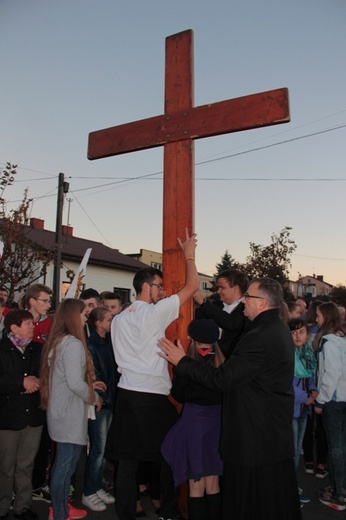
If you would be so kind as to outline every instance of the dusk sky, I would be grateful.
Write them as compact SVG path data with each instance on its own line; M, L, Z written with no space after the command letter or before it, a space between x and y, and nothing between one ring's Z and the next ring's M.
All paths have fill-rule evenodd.
M243 2L231 0L126 0L0 0L0 62L1 68L0 167L8 161L19 165L15 183L3 193L10 209L17 206L26 187L34 200L30 216L44 219L46 229L55 230L58 176L61 171L70 185L69 223L74 229L74 235L99 241L126 254L144 249L162 251L162 189L163 149L158 148L95 161L87 161L88 132L162 114L164 110L165 37L189 29L194 31L195 106L285 87L289 89L291 123L195 141L196 177L196 209L195 224L198 235L197 264L199 271L211 275L226 250L238 261L243 262L250 252L249 242L268 245L272 234L289 225L297 249L292 258L291 280L299 275L323 275L326 282L346 284L345 202L346 196L346 2L342 0L290 0L248 0ZM67 225L68 205L65 201L63 223Z

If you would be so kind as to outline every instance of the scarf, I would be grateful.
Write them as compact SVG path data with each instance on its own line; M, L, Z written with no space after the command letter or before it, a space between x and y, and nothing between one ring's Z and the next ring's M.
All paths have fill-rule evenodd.
M14 346L19 349L23 354L25 351L26 346L32 341L32 339L22 338L15 334L9 332L8 337Z
M294 373L295 377L302 378L309 378L314 374L317 362L317 360L313 352L310 347L310 346L307 342L300 348L295 348L295 366Z

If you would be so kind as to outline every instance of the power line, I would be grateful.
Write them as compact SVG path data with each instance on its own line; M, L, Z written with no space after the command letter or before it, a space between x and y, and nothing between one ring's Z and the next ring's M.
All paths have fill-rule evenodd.
M236 177L235 178L215 177L196 178L195 182L206 181L246 182L346 182L346 178L272 178L274 177L262 178ZM151 179L147 179L148 176L143 176L141 177L127 178L126 181L115 181L110 183L100 184L85 188L76 189L73 193L88 191L120 184L127 181L128 182L138 180L153 180ZM34 201L55 196L55 193L48 196L48 194L36 197L29 197ZM21 202L21 198L17 200L8 200L7 203L17 203ZM158 175L156 173L148 175ZM161 179L152 179L155 180L163 180ZM101 191L97 193L102 193Z
M327 133L332 131L341 129L346 127L346 123L338 126L304 135L305 136L301 136L263 146L235 153L212 159L196 162L196 166L197 166L235 157L241 155L268 148L285 144L299 140L308 138L313 137L317 135ZM118 180L122 180L126 182L126 180L136 180L156 175L163 174L163 171L153 173L142 176L138 176L133 178L129 178L119 177ZM104 179L110 179L115 177L104 177ZM87 178L85 177L73 177L76 178Z
M322 134L341 129L346 127L346 124L328 129L323 130L297 137L263 146L243 151L213 159L208 160L197 163L195 163L199 165L214 162L228 158L231 158L253 152L277 146L312 137Z
M15 179L15 181L13 181L17 184L18 183L25 183L29 182L38 181L42 182L42 181L46 180L50 181L54 179L54 181L57 176L56 177L52 178L54 177L44 179L40 178L28 179Z
M16 170L21 170L30 171L36 173L40 173L40 174L52 177L53 178L58 176L55 174L51 174L46 172L38 171L40 170L31 169L23 167L17 166ZM1 165L5 165L8 163L2 162L0 162Z
M258 151L308 138L318 135L345 128L346 124L345 124L297 137L263 146L235 153L212 159L197 162L195 166L198 166L239 156ZM263 178L259 179L255 178L217 178L213 177L200 179L196 178L196 180L211 181L236 181L279 182L341 182L345 181L346 179L331 179L327 178L323 179L309 179L305 178L301 179L297 178L292 179L286 178L282 179L274 178ZM141 180L160 180L163 178L155 179L150 179L150 177L154 177L158 175L163 175L163 171L160 171L140 176L141 175L128 178L122 177L118 178L110 177L108 178L117 179L110 183L101 184L75 190L77 192L86 191L99 188L103 188L114 185ZM89 177L70 176L69 179L84 179ZM44 174L51 175L44 172L26 169L26 170ZM29 180L27 178L26 182L33 181L37 179Z
M70 193L71 193L74 195L75 199L80 207L84 213L95 228L105 240L111 248L114 248L102 232L95 223L90 217L77 198L75 194L75 192L70 189Z
M45 195L34 197L29 197L32 201L36 201L42 199L54 197L56 197L56 192L57 191L55 187L53 190L51 190ZM7 200L6 203L9 204L18 203L22 202L22 199L17 199L19 200ZM49 194L52 191L54 191L55 193Z
M297 254L295 253L291 256L297 256L310 258L315 259L325 260L332 261L341 261L346 262L346 259L340 258L331 258L315 256L301 254Z

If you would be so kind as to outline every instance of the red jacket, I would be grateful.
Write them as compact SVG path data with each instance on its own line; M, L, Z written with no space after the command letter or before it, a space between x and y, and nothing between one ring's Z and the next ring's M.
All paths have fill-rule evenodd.
M39 321L35 321L33 322L35 327L34 331L33 340L34 341L41 343L42 345L46 342L52 323L52 318L46 317L48 316L44 316L39 319Z

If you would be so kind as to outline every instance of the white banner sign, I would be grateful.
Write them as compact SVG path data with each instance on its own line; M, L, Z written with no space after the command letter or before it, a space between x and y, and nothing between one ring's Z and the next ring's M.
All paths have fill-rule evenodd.
M85 254L80 265L76 274L74 277L72 282L64 298L79 298L80 293L82 289L86 272L86 268L92 249L87 249Z

